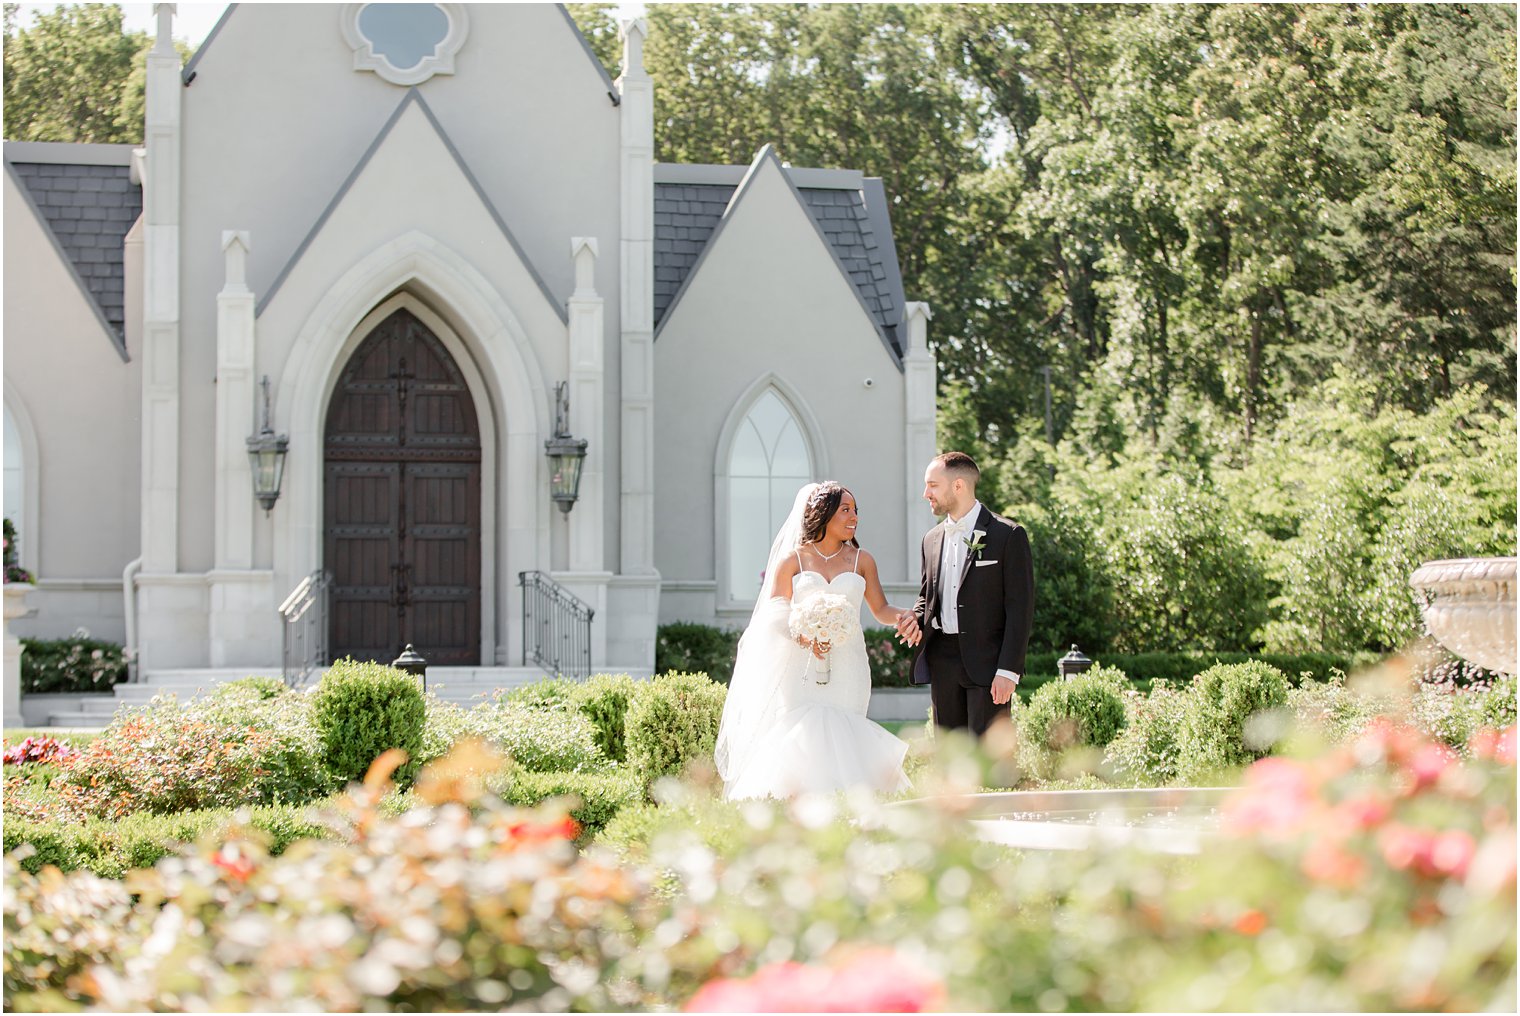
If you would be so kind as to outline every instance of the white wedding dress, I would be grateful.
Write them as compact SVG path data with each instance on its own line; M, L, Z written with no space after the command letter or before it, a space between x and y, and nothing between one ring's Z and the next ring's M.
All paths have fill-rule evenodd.
M726 746L720 736L719 760L728 799L787 798L806 793L827 793L857 787L890 793L909 787L902 765L907 744L865 716L871 692L869 664L858 616L867 582L853 570L826 581L818 572L800 571L793 583L793 602L800 602L828 591L849 598L857 620L849 637L829 652L827 683L818 683L820 664L810 651L794 642L784 628L792 603L778 596L759 609L742 643L734 679L771 683L765 705L749 710L750 723L742 725L725 712L725 734L742 728L745 744ZM754 673L757 656L775 673Z

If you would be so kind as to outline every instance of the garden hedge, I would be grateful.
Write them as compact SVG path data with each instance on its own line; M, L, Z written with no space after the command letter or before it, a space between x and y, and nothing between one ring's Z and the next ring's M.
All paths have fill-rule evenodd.
M240 824L265 834L270 852L277 855L298 839L335 836L327 827L311 819L309 806L273 805L242 810L214 809L181 812L167 815L138 812L117 820L91 818L79 823L56 820L39 821L8 816L4 824L3 843L6 854L30 843L35 850L21 862L23 869L35 873L48 864L65 871L84 869L102 877L120 879L130 869L152 867L160 858L176 853L181 844L195 842L204 837L224 838L229 827Z
M24 650L21 660L21 691L25 694L49 694L107 692L128 678L128 666L123 647L116 643L82 637L61 639L19 639Z
M628 770L595 773L533 772L517 769L500 781L493 781L492 788L506 803L522 807L532 807L552 798L571 795L580 802L570 809L570 814L581 827L581 839L588 839L599 834L623 808L644 801L644 786L642 780Z
M1337 671L1346 675L1377 662L1377 653L1315 653L1293 654L1208 651L1091 654L1096 662L1123 671L1138 688L1147 689L1153 680L1188 681L1214 665L1262 661L1283 672L1295 686L1305 673L1318 682L1327 680ZM661 625L657 634L656 671L677 670L706 673L714 682L728 683L740 632L690 622ZM873 628L864 632L874 687L911 687L909 679L913 649L897 641L891 629ZM1058 674L1057 662L1066 652L1030 652L1026 658L1026 680L1021 686L1022 692Z

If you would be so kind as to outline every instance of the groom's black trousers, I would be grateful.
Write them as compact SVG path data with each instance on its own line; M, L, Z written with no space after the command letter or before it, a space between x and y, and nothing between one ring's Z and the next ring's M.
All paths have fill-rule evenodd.
M936 631L925 648L926 661L931 679L931 698L936 726L948 729L968 729L980 738L997 717L1009 715L1010 703L999 706L993 703L990 687L974 684L967 673L960 654L959 636Z

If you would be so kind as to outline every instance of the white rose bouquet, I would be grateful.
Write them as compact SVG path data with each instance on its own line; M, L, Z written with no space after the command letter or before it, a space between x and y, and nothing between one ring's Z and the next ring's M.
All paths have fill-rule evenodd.
M800 603L793 603L789 618L789 629L794 638L804 639L817 645L824 657L815 683L824 684L829 680L828 654L832 646L837 645L850 635L856 618L849 599L841 594L821 593ZM810 656L809 665L802 676L807 677L814 657Z

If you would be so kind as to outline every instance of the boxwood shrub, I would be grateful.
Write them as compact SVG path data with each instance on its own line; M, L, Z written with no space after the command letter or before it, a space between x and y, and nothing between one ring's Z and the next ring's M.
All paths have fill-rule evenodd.
M499 781L493 781L491 789L509 804L529 808L551 798L569 796L579 800L569 813L581 826L581 839L586 840L598 835L623 808L644 800L644 785L637 775L627 770L618 770L596 773L533 772L515 768Z
M397 669L377 663L359 662L345 658L332 665L314 693L313 721L322 740L328 767L340 780L360 780L376 758L385 751L396 747L406 752L411 760L395 773L398 784L404 786L415 772L422 742L426 705L418 679Z
M1215 665L1194 678L1183 715L1183 776L1191 777L1204 776L1220 769L1245 765L1269 753L1276 740L1257 726L1269 711L1286 711L1290 686L1287 678L1281 671L1261 661Z
M712 681L704 674L669 672L640 685L627 715L626 734L628 764L648 782L660 776L677 774L694 760L711 758L726 696L726 687Z

